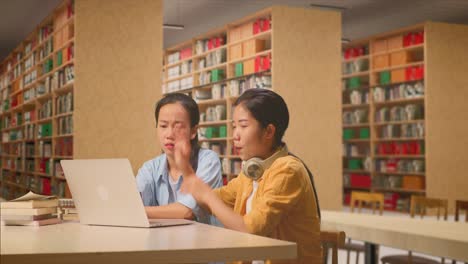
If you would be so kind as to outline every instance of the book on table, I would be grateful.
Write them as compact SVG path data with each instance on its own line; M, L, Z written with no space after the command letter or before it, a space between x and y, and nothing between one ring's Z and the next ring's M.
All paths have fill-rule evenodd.
M1 225L18 225L39 226L59 223L61 220L57 218L57 212L59 201L56 196L48 196L36 194L32 192L30 192L22 196L13 200L0 203L1 221Z
M61 222L61 219L54 217L55 218L51 218L39 220L1 220L1 225L11 225L30 226L41 226L46 225L57 224Z
M27 208L31 209L36 208L45 208L58 207L59 201L56 196L48 196L36 194L31 191L30 192L16 199L0 203L0 209L12 209Z

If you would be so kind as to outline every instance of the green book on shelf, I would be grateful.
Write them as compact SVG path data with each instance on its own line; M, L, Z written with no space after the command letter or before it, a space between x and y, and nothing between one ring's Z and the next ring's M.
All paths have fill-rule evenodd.
M348 162L348 168L352 170L357 170L361 168L362 163L360 159L349 159Z
M349 78L348 83L349 86L347 87L350 89L355 89L361 86L361 79L358 77L351 77L353 78Z
M235 77L238 77L243 75L243 63L236 63L235 66Z
M43 65L43 69L44 73L47 73L51 70L49 70L49 65L48 61L45 61Z
M354 138L354 130L350 129L344 129L343 132L343 139L348 140Z
M225 126L220 126L219 129L219 137L223 138L227 137L227 127Z
M53 59L49 59L49 71L52 71L53 67Z
M21 125L22 123L22 113L17 113L17 125Z
M9 107L10 104L9 99L6 99L4 102L4 111L7 111Z
M206 130L205 136L210 139L212 138L216 138L219 137L218 128L216 127L207 127Z
M366 139L370 138L370 132L369 128L361 128L359 131L359 135L360 139Z
M384 72L380 72L380 76L379 81L381 85L383 85L390 84L391 80L391 75L390 71L382 71Z
M50 123L46 123L41 125L41 136L44 137L48 137L52 136L52 124Z
M62 63L63 58L62 51L61 49L59 52L58 50L57 57L57 66L60 66Z
M211 71L211 82L216 82L220 81L224 79L224 70L220 69L215 69Z

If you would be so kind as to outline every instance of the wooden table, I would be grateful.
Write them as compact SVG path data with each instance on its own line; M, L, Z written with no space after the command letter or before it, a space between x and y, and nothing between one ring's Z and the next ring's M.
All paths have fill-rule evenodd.
M192 225L158 228L138 228L91 226L68 222L62 224L38 227L1 226L1 254L0 259L2 264L13 263L68 263L135 263L139 264L150 263L197 263L213 261L251 260L258 259L293 259L297 257L297 247L295 243L277 240L197 223Z
M367 242L366 262L375 261L374 251L371 245L376 244L418 252L440 257L444 257L457 260L468 261L468 223L456 222L438 221L430 219L424 219L399 216L386 216L328 211L322 211L322 229L340 230L344 231L347 237Z

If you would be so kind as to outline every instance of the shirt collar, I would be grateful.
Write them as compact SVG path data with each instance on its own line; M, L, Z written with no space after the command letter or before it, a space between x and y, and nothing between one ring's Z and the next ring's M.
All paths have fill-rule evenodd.
M160 164L158 172L155 179L157 183L162 183L169 184L169 168L166 154L163 153L161 156ZM178 183L179 186L182 180L182 177L180 177L177 183Z
M155 176L155 181L156 183L167 182L168 170L168 166L166 154L162 153L160 157L160 161L159 163L158 170Z

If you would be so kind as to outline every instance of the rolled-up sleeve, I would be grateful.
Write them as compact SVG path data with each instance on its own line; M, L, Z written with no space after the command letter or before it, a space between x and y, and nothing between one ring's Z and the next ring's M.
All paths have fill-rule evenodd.
M239 188L240 181L240 177L237 177L229 181L227 185L222 187L215 190L214 191L215 193L224 203L232 208L234 208L236 200L238 188Z
M250 233L264 236L268 236L280 222L283 217L287 216L288 212L295 206L302 196L302 186L305 184L302 176L303 173L299 172L297 167L286 164L274 172L275 176L268 179L269 183L265 183L263 195L256 198L255 207L247 214L243 216L244 221Z
M203 155L200 155L196 175L206 183L213 189L220 187L222 185L221 164L218 156L214 151L204 150ZM177 198L177 202L182 204L191 209L199 220L201 216L200 213L200 209L192 195L178 192Z
M153 166L149 162L145 162L139 170L136 178L137 188L141 195L143 202L144 206L157 206L159 205L156 199L156 190L152 175L153 173Z

